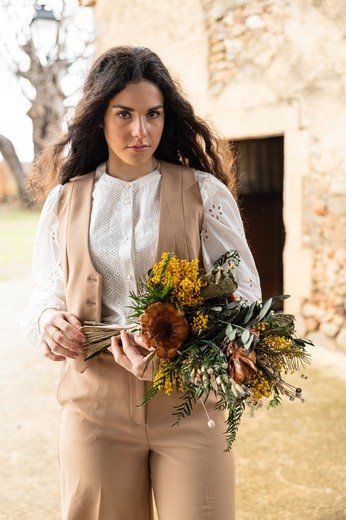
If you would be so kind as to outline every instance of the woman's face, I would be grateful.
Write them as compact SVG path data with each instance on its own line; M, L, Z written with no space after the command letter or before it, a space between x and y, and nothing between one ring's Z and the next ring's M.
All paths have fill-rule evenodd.
M156 85L143 79L138 83L130 83L120 92L111 99L106 110L104 118L104 133L109 151L109 157L107 165L109 174L127 180L133 180L153 170L155 163L153 159L153 155L159 144L163 132L164 122L163 94Z

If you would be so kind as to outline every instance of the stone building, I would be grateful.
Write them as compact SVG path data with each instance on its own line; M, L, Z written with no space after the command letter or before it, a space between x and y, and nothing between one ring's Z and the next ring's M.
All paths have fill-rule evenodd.
M346 351L346 102L346 3L342 0L130 0L88 0L87 4L94 5L97 53L117 44L145 45L157 52L182 84L198 113L211 121L225 140L237 143L240 151L239 180L239 196L249 240L261 274L264 296L285 292L293 296L285 302L285 310L298 315L299 333L320 333L324 343Z

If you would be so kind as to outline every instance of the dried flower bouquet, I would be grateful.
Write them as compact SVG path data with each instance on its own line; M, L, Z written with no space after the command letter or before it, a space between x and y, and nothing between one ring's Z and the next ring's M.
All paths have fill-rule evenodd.
M212 271L207 273L198 269L198 260L180 260L172 253L163 253L160 262L155 264L147 280L139 283L138 294L130 293L134 302L132 318L135 322L124 327L86 323L82 329L88 340L83 350L88 359L109 347L113 335L119 336L121 329L140 330L146 345L153 349L145 369L154 361L155 371L153 383L143 399L143 406L161 390L169 394L175 389L180 395L180 404L173 409L176 425L184 417L189 415L198 399L204 404L212 392L217 398L215 409L226 412L226 450L230 449L235 439L242 414L246 406L254 410L267 401L270 407L280 404L282 396L303 401L302 391L285 381L284 376L289 372L298 370L311 360L306 348L311 341L295 337L294 316L272 311L277 299L286 299L287 295L270 298L264 302L255 301L249 306L236 298L237 284L232 272L240 263L239 253L230 249L215 263ZM213 427L213 422L209 417L208 426Z

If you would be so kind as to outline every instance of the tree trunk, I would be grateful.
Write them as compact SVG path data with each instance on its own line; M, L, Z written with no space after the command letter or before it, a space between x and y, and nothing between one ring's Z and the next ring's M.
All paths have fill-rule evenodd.
M15 179L17 185L18 193L21 202L25 205L29 204L29 200L25 185L26 185L26 178L24 170L22 165L18 157L14 147L11 141L2 135L0 135L0 151L4 159L8 165Z
M61 124L65 111L64 104L65 95L61 89L60 82L61 77L66 73L69 63L65 60L57 58L53 62L42 65L34 49L33 43L30 39L22 46L22 50L30 57L30 68L26 71L17 70L17 76L25 78L29 80L36 91L35 98L31 100L31 106L27 113L32 120L33 130L34 158L45 148L55 140L61 131Z
M27 113L27 115L31 118L33 127L34 158L36 158L38 154L55 140L61 131L61 122L63 115L64 108L63 105L63 100L56 95L54 100L49 101L42 96L37 95ZM52 92L52 98L55 93Z

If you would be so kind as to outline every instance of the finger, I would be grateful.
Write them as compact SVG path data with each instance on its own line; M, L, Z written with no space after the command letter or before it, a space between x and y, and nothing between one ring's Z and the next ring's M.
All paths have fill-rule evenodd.
M125 355L121 346L120 345L119 340L117 336L113 336L111 339L111 346L108 350L112 352L115 357L125 356Z
M44 340L52 352L54 354L58 356L63 356L68 358L75 359L79 357L80 351L76 351L69 348L66 348L57 341L62 337L63 337L63 334L58 332L54 334L54 339L50 338Z
M143 360L143 356L139 351L135 345L134 345L131 337L125 332L127 331L122 330L121 333L121 337L123 349L123 351L129 359L133 365L138 365Z
M46 342L42 342L41 345L43 352L45 357L54 361L61 361L65 360L65 357L54 354L49 347Z
M124 354L123 349L119 346L119 342L117 338L118 337L113 336L111 343L111 348L110 346L108 350L113 354L114 359L118 364L124 368L129 371L132 371L133 366L128 357Z
M76 343L80 345L86 341L86 338L83 333L78 330L81 325L75 316L69 313L66 313L54 321L54 325L60 330L63 331L64 335L71 341ZM72 324L69 320L73 320Z
M152 349L150 350L146 347L145 349L148 354L144 356L137 348L136 344L133 344L132 337L128 335L125 331L121 331L121 337L124 351L128 357L131 363L132 367L130 371L140 380L151 380L152 376L148 377L147 370L147 362L152 356ZM138 345L139 347L142 345Z
M49 338L45 338L45 340L52 351L57 352L57 347L61 347L70 352L78 354L82 352L82 344L74 342L67 338L61 329L58 329L53 335L53 337L49 336Z
M79 330L82 326L81 322L79 320L75 315L70 312L66 313L68 314L65 314L67 320L77 331L77 340L82 342L83 344L86 340L86 338L83 333Z
M141 355L137 349L132 343L131 337L124 331L121 331L122 349L119 345L119 342L117 338L113 336L110 350L113 354L115 361L121 366L133 374L139 379L142 380L143 378L143 372L145 364L146 358Z

